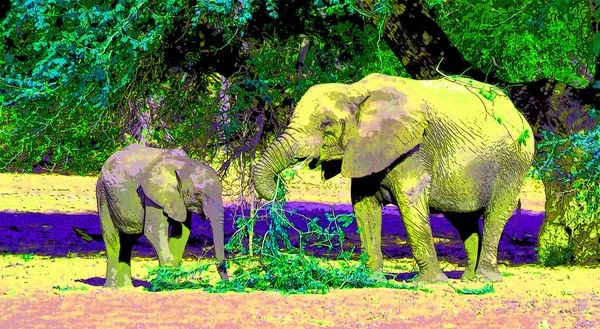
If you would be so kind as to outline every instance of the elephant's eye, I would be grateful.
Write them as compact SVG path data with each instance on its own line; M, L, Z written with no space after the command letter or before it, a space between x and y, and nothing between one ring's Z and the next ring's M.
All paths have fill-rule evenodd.
M328 120L326 120L321 123L321 129L325 129L330 126L332 125L332 121Z

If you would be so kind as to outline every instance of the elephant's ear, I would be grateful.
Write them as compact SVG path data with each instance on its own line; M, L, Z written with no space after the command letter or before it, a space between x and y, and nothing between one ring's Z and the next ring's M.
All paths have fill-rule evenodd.
M421 97L409 94L409 87L406 93L388 84L388 86L380 87L370 92L367 98L360 105L359 111L356 115L357 125L348 129L348 141L344 153L341 172L344 177L357 178L379 172L385 169L401 156L409 152L421 143L425 129L428 125L427 116L427 107L425 102Z
M187 214L187 209L180 191L181 182L176 169L182 168L186 163L175 159L162 159L157 161L141 179L140 184L147 198L162 208L167 215L174 220L180 222L185 222Z

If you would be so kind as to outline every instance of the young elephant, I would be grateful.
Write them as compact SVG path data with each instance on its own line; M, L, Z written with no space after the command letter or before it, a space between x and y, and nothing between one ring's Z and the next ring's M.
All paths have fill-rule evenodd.
M218 175L212 168L188 157L182 149L170 150L146 147L140 144L133 144L117 152L107 159L101 170L96 188L97 204L107 256L107 269L105 287L133 287L132 283L130 263L133 244L143 235L152 244L158 255L160 266L175 267L179 265L190 233L192 211L210 219L217 260L221 261L218 270L222 280L227 280L224 255L224 246L222 188ZM171 236L167 236L170 224L172 229Z

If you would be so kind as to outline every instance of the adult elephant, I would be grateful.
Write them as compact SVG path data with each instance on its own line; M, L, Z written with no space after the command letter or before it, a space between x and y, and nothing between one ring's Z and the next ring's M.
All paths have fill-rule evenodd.
M173 150L153 148L138 144L132 144L110 156L102 167L96 187L97 204L107 256L107 267L105 287L132 287L130 260L133 245L143 234L157 252L160 266L174 267L180 264L190 233L191 223L191 212L195 212L210 220L215 248L215 256L220 262L218 269L222 279L227 280L224 256L224 245L222 189L221 181L214 169L200 162L189 158L182 149ZM172 229L169 237L169 225Z
M507 221L516 207L520 190L533 159L534 145L530 126L504 93L490 85L463 78L444 78L436 80L415 80L378 74L371 74L353 84L328 83L312 86L299 102L286 129L266 150L255 167L254 176L255 188L260 197L270 200L274 197L276 186L275 177L284 169L305 159L310 160L309 169L321 165L323 181L340 174L351 179L351 199L360 233L362 251L368 254L368 267L375 271L382 271L381 233L383 205L394 204L398 206L419 271L416 280L432 283L449 279L441 270L435 251L428 213L442 213L454 225L465 245L467 257L467 266L462 279L498 282L503 280L497 266L497 251L501 234ZM479 230L478 220L484 215L483 234Z

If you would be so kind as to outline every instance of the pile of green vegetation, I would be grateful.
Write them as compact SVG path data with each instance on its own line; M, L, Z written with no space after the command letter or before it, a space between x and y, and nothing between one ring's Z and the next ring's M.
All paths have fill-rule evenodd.
M271 290L288 294L307 293L327 293L330 289L351 288L380 287L417 290L417 286L374 280L372 272L366 266L366 254L361 255L359 267L354 267L349 263L353 250L343 250L344 233L341 228L347 227L353 219L353 215L334 215L327 213L327 218L330 223L329 227L323 228L316 223L320 218L307 219L307 232L299 231L288 218L287 214L296 212L283 209L286 191L284 182L292 179L294 175L292 170L286 170L278 181L277 197L263 205L269 215L268 228L264 236L254 236L254 228L259 210L250 218L238 217L235 221L237 230L227 244L226 250L238 253L227 261L237 267L229 281L220 281L213 287L206 278L194 282L184 280L192 276L197 277L213 263L200 265L190 270L162 268L158 267L149 271L149 277L156 275L151 281L150 291L156 291L182 289L203 289L208 292L247 292L255 290ZM337 260L341 262L341 269L330 265L326 267L314 256L306 254L305 247L312 241L312 245L325 246L330 254L336 246L340 249ZM292 246L287 228L298 231L301 245L297 248ZM248 249L244 244L244 240L248 241ZM285 248L280 249L280 242Z
M238 217L235 222L237 230L226 246L227 251L237 252L235 256L229 257L228 262L237 266L230 281L220 281L214 286L210 284L208 279L197 279L193 281L189 278L201 277L202 272L216 263L201 264L185 271L182 267L175 269L160 267L150 268L147 279L151 279L149 291L159 291L183 289L199 289L214 293L264 291L276 291L286 294L314 293L323 294L333 289L370 288L383 288L417 290L428 292L433 290L410 283L399 283L393 280L377 280L374 272L368 269L366 265L367 256L363 253L360 257L359 265L355 266L350 263L354 248L347 250L343 249L345 235L342 228L348 227L355 215L336 215L332 213L324 214L329 223L326 229L317 224L318 218L306 218L308 231L304 232L296 228L287 216L296 212L284 210L286 188L282 182L289 182L294 176L294 172L288 169L282 173L282 177L278 180L277 195L275 199L265 204L268 214L268 229L264 236L254 237L253 232L256 216L250 218ZM335 262L325 262L312 255L307 255L305 248L309 245L325 248L330 255L335 250L338 254ZM493 286L486 284L482 289L465 289L453 288L460 294L482 294L494 292ZM292 246L287 229L294 230L299 233L300 241L299 247ZM253 244L247 249L244 244L244 237ZM286 247L280 249L280 244Z

